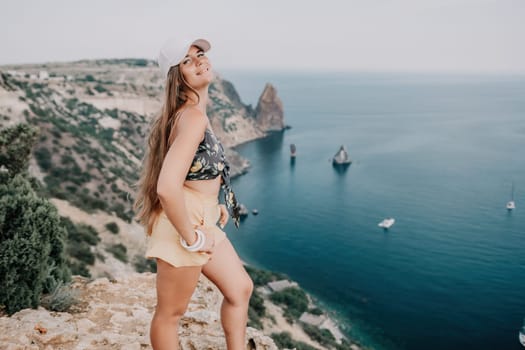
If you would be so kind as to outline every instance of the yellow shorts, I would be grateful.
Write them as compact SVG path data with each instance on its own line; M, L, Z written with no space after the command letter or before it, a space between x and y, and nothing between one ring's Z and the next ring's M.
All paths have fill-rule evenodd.
M163 211L161 211L157 218L153 228L152 233L148 238L147 249L145 254L146 258L159 258L176 267L187 266L200 266L206 264L210 258L210 254L202 252L190 252L181 246L180 241L180 236ZM184 186L183 190L186 208L189 215L190 221L194 226L203 225L205 231L214 235L216 247L222 240L226 239L226 234L217 225L220 215L220 209L217 196L204 194Z

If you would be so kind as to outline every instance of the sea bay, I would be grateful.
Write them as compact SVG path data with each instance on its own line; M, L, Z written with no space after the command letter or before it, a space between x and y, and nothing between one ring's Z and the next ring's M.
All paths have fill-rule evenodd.
M375 349L519 349L518 332L525 316L525 157L521 154L525 148L525 77L486 75L457 75L382 73L321 73L223 72L224 77L234 83L244 102L255 104L264 82L274 83L283 102L286 123L292 126L290 130L239 146L237 150L252 163L250 171L232 182L238 197L249 209L258 208L259 216L248 216L238 231L229 223L228 234L245 261L257 266L286 273L352 327L345 331ZM343 143L354 163L344 172L335 171L329 160ZM389 215L396 218L396 224L386 233L376 225ZM508 213L504 204L510 199L512 182L517 209ZM297 146L297 160L291 164L288 148L292 142Z

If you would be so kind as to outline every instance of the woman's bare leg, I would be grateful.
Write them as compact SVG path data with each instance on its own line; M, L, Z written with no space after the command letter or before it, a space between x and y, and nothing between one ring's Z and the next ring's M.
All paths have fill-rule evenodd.
M181 267L175 267L160 259L157 259L157 275L156 279L157 299L157 304L154 316L151 323L150 336L152 346L154 350L175 350L179 349L179 343L178 330L179 322L186 310L196 286L201 272L201 266Z
M202 272L206 277L216 285L224 296L223 303L221 307L221 321L224 331L228 350L245 350L245 338L249 300L253 289L253 283L243 266L241 261L234 249L229 240L225 239L215 248L211 260L203 267Z

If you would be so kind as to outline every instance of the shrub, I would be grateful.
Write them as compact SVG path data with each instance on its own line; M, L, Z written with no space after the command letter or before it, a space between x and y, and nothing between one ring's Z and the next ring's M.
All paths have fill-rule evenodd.
M70 164L72 165L76 165L76 161L75 160L71 155L67 154L63 154L61 157L61 163L62 165L66 165Z
M48 172L52 165L52 158L51 154L47 148L43 147L36 149L34 152L36 160L41 169Z
M154 260L145 258L144 256L136 255L134 259L134 266L136 271L140 273L148 271L151 272L156 272L157 268L156 266L156 262Z
M338 350L352 350L355 348L351 346L354 345L346 339L342 339L342 340L341 344L335 344L335 349ZM357 348L365 349L369 349L361 346Z
M72 194L75 194L77 192L78 188L77 186L73 186L69 185L71 186L66 186L66 191Z
M266 313L266 309L264 305L264 300L260 295L259 293L254 290L250 299L249 306L249 307L253 309L259 317L265 317Z
M70 242L67 247L67 252L69 256L73 257L84 264L93 265L95 261L95 256L91 251L89 245L84 242Z
M73 275L78 275L90 278L92 276L91 275L85 263L82 262L77 260L71 260L67 262L69 267L70 268Z
M99 134L99 136L101 140L105 140L107 142L112 142L113 138L114 130L115 129L109 128L105 129L102 129Z
M40 295L44 290L45 277L53 259L52 251L61 253L63 244L62 240L64 235L63 229L60 228L56 211L53 206L44 199L37 197L25 179L18 175L12 181L0 186L0 220L1 224L0 231L2 232L0 252L0 276L2 288L0 292L0 304L4 304L8 313L12 313L26 307L37 307ZM67 274L59 272L55 279L66 279ZM51 242L58 239L60 242Z
M105 258L103 254L102 254L98 251L95 252L95 257L102 262L105 262Z
M94 88L97 92L101 93L109 91L103 86L104 85L98 84L94 86Z
M110 222L105 225L105 226L107 230L114 234L118 234L119 232L119 226L114 222Z
M299 341L295 341L291 336L290 332L282 332L280 333L271 333L271 337L280 349L284 349L284 348L288 349L305 350L317 350L317 349L305 343Z
M90 246L96 245L100 240L97 232L92 226L84 224L74 224L68 217L61 217L61 223L67 233L68 240L66 250L68 257L68 264L73 274L87 277L91 277L87 265L93 265L95 262L95 256L91 250Z
M14 126L0 130L0 164L5 166L11 177L16 174L26 171L28 165L31 149L36 139L37 130L26 124L18 124Z
M123 262L126 263L128 262L127 253L127 248L123 245L119 243L110 246L106 248L107 251L111 253L114 257Z
M70 278L70 271L67 267L64 251L65 230L61 227L56 208L49 202L36 194L27 176L27 165L31 149L37 132L27 125L17 125L0 131L0 163L4 165L7 171L0 172L0 286L0 305L4 305L6 311L9 315L24 308L37 306L42 293L51 292L51 288L57 285L59 281L67 282Z
M90 245L96 245L100 240L98 233L95 228L90 225L84 224L74 224L69 218L65 217L61 217L61 223L65 228L68 234L68 241L73 244L80 243L84 242Z
M286 309L284 314L288 321L293 321L293 319L298 319L304 311L305 312L308 308L308 300L305 292L297 287L288 287L279 292L275 292L270 295L270 299L275 303L285 305Z
M73 110L76 106L79 101L77 98L66 99L66 106L69 110ZM74 94L74 91L73 92Z
M269 282L277 280L285 279L286 275L265 270L257 269L253 267L249 266L245 266L245 268L248 273L253 281L255 286L261 286L265 285Z
M264 300L256 290L254 290L251 296L249 303L248 317L249 319L248 325L255 328L262 328L262 323L260 319L266 316L266 309L264 305Z
M49 310L59 312L64 312L68 310L73 304L77 303L77 299L80 293L76 290L72 289L70 285L65 285L61 282L59 282L52 292L42 297L41 304L44 307Z
M60 139L62 136L62 131L55 126L53 126L53 127L50 131L50 132L55 138ZM53 140L53 142L54 144L56 140Z
M332 333L327 329L322 329L313 325L308 324L303 322L302 327L303 329L311 339L323 345L328 346L335 346L336 340Z
M309 313L314 315L318 315L318 316L323 314L323 312L320 308L316 307L314 308L313 308L307 311L309 312Z
M114 108L115 109L106 109L103 111L111 117L115 119L118 119L118 109Z

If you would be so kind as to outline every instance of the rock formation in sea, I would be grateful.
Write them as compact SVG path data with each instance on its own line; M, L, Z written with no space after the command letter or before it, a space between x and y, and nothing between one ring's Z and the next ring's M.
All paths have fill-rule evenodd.
M277 91L273 85L269 83L267 83L259 99L255 112L256 125L262 130L266 132L269 131L277 131L285 129L284 118L284 113L282 101L277 95Z

